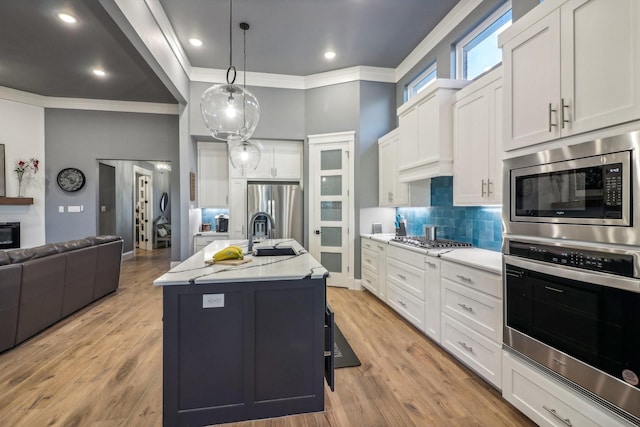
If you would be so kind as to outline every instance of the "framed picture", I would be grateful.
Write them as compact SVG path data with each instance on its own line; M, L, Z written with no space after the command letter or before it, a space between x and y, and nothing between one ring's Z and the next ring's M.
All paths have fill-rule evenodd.
M190 172L190 201L195 201L195 193L196 177L194 172Z
M5 175L5 146L4 144L0 144L0 197L6 197L6 184Z

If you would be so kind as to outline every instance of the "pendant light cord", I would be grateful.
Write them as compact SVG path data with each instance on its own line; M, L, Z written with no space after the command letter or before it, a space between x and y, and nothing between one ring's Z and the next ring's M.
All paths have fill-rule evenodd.
M232 84L236 81L237 72L236 67L232 65L232 25L232 0L229 0L229 46L230 44L229 51L229 66L227 70L226 76L227 84ZM230 79L230 74L233 69L233 77L234 78Z

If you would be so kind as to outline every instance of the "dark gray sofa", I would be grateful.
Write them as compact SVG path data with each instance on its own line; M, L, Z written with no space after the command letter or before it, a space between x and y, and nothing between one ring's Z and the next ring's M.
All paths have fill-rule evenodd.
M0 352L10 349L74 312L116 290L119 284L120 269L122 256L123 240L117 236L98 236L83 239L45 245L31 248L0 251Z

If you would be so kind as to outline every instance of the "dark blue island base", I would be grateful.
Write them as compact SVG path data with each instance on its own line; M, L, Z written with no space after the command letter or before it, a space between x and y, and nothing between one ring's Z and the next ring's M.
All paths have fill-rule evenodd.
M163 425L167 427L184 426L198 426L273 417L324 410L324 339L325 291L326 279L304 279L163 286Z

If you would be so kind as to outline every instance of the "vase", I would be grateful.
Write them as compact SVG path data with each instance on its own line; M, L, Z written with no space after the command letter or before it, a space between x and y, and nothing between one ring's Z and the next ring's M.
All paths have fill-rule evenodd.
M18 177L18 196L16 197L23 197L22 192L22 185L23 173L19 172L17 173Z

